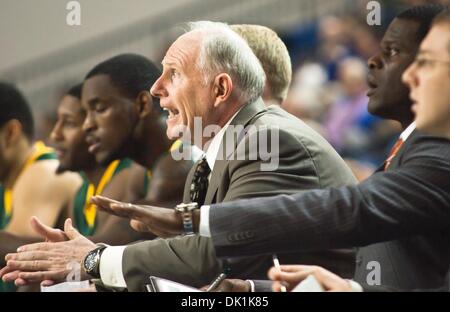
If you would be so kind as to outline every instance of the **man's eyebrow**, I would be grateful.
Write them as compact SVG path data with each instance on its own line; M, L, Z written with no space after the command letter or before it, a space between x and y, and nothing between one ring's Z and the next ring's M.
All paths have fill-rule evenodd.
M67 117L73 117L74 114L64 111L63 112L59 112L59 116L62 117L66 118Z
M87 102L89 106L93 106L99 102L101 102L101 99L99 97L95 97L93 98L88 100Z
M423 55L426 54L430 54L431 52L431 51L424 49L419 49L418 53L417 51L417 56Z
M160 63L164 66L175 66L178 65L174 62L172 61L168 61L164 60Z
M400 46L402 45L401 42L397 41L398 40L389 39L387 40L382 41L380 45L383 46L390 46L394 45L396 46Z

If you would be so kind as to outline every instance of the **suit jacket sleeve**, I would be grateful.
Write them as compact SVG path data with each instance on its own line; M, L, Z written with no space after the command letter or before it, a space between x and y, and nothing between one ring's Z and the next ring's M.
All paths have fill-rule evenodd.
M253 280L253 282L255 286L255 292L273 292L272 287L273 281L269 280Z
M282 195L267 199L256 199L212 205L210 211L210 228L217 256L222 257L244 256L296 250L301 251L366 245L430 231L441 231L450 232L450 196L448 188L450 173L450 145L448 140L434 137L423 136L414 142L404 157L402 166L397 169L381 173L377 173L359 185L310 191L291 195ZM244 238L239 240L230 239L237 236ZM257 227L262 223L265 227Z

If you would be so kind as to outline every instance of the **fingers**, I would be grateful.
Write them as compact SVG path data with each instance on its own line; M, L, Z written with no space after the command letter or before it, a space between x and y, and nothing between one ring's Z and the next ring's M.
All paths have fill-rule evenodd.
M120 217L133 219L134 218L139 214L137 207L137 206L127 203L121 203L119 204L112 204L111 203L110 208L113 214Z
M8 266L15 270L26 271L38 271L49 270L52 266L52 261L50 260L41 260L23 261L19 261L11 260L7 262Z
M97 292L97 290L95 284L90 284L88 288L84 288L78 289L73 290L73 292Z
M313 275L322 288L328 291L351 291L351 286L346 280L323 268L318 266L310 266L296 265L288 266L284 265L278 269L273 267L269 270L268 277L276 282L272 286L273 291L280 291L282 284L287 284L289 289L306 279L309 275Z
M323 268L319 268L314 272L314 276L318 282L322 285L323 288L329 291L352 291L351 286L348 281L333 273Z
M52 258L52 257L57 255L56 253L44 251L26 251L24 252L11 254L7 254L5 258L8 264L11 261L29 261L48 260Z
M153 221L154 216L150 210L154 207L149 206L145 206L135 205L128 203L114 203L110 205L111 212L115 215L126 218L133 219L144 222Z
M142 222L135 220L130 220L130 225L135 231L143 233L151 232L147 225Z
M5 282L11 282L15 280L19 277L19 270L14 270L10 268L6 267L6 268L10 269L8 271L4 271L0 276L2 276L2 280ZM3 269L2 270L3 272Z
M42 283L46 282L50 283L66 281L65 280L70 270L63 269L65 270L52 271L24 272L20 272L19 274L19 278L24 280L28 282L29 283Z
M285 287L287 286L277 281L273 283L272 286L272 290L275 292L281 292L282 290L283 285Z
M54 229L42 223L37 217L33 216L30 221L31 226L36 233L47 240L52 241L59 241L64 240L65 236L65 235L62 231L58 229Z
M292 274L302 274L305 272L311 273L311 271L314 271L316 267L315 266L297 265L281 265L279 268L273 267L269 270L268 274L270 279L277 280L276 276L277 277L284 275L292 276Z
M18 253L26 252L31 251L49 251L57 249L59 243L54 243L44 242L42 243L37 243L20 246L17 250ZM14 254L8 254L5 258L6 260L8 260L6 257L7 257Z
M24 286L28 284L28 282L19 277L19 275L20 271L18 270L11 272L4 275L2 279L5 282L15 282L13 283L17 286Z
M64 226L64 231L67 236L69 239L70 240L76 239L76 238L81 236L81 234L74 228L72 224L72 220L69 218L67 219L66 220Z
M1 269L0 270L0 277L1 279L4 275L9 273L13 271L10 267L6 266Z
M63 281L68 274L68 270L61 270L57 272L24 272L17 270L12 272L8 273L3 276L3 282L14 282L16 286L22 286L34 283L37 283L42 281L41 286L49 286L53 285L57 281Z
M100 203L108 204L113 203L120 203L122 202L112 199L111 199L107 197L99 195L98 195L91 197L91 200L94 200L99 202Z
M104 197L100 196L93 196L95 197L91 197L90 201L91 203L96 205L98 209L104 212L121 217L125 217L129 218L127 214L123 215L119 214L121 213L114 210L110 207L114 204L119 205L129 205L126 203L124 203Z
M97 205L100 209L106 210L110 210L110 205L114 203L116 204L120 204L121 202L98 195L90 198L90 203Z
M110 205L110 207L116 214L129 217L129 218L133 218L141 216L147 216L149 212L145 209L139 206L128 203L114 203Z
M41 286L46 287L47 287L51 286L55 284L55 282L51 280L45 280L41 282Z
M19 278L14 281L16 286L25 286L29 284L28 281L24 280L20 278Z
M41 222L36 216L33 216L30 221L31 226L34 231L44 238L47 238L48 234L52 229L42 223Z
M273 267L269 270L268 275L271 280L281 282L281 283L272 286L275 287L279 287L283 284L288 286L288 288L293 288L290 286L296 285L307 277L315 272L316 268L315 266L303 266L299 265L295 266L288 266L284 265L279 268Z
M39 282L40 280L34 276L32 274L31 279L26 278L29 277L27 273L21 272L20 270L16 270L16 271L11 272L4 275L2 279L5 282L13 282L17 286L23 286L27 285L31 283ZM47 280L45 281L47 285L51 285L52 281L51 280Z
M281 271L286 272L296 272L305 270L313 268L315 266L305 265L281 265L280 268Z
M96 290L95 284L93 284L88 287L90 288L86 288L76 289L71 292L97 292L97 288Z

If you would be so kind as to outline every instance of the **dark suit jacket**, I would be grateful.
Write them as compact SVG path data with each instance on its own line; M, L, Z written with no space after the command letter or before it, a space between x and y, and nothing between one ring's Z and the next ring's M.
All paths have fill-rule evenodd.
M223 160L217 160L214 166L205 200L206 204L249 198L282 194L293 194L301 190L354 184L355 180L351 172L341 158L323 138L298 119L277 107L266 108L260 99L254 103L248 104L236 115L231 124L245 126L250 125L261 126L248 132L238 131L237 135L238 139L231 149L224 148L219 154L226 156ZM141 290L149 275L154 275L194 286L205 286L222 270L222 263L216 257L211 239L194 235L169 239L159 239L128 246L125 250L123 258L123 272L128 288L132 291ZM352 274L354 270L354 251L323 250L315 252L299 252L279 256L282 263L294 263L299 261L319 263L332 270L344 274ZM263 127L274 129L278 127L279 151L278 167L272 171L261 171L262 160L248 157L252 150L251 143L265 131ZM260 257L249 259L231 260L232 276L246 278L265 278L271 264L271 257ZM189 188L195 165L186 182L185 202L189 202ZM241 150L246 159L235 159L234 154ZM268 137L268 151L278 147L271 145L271 133ZM262 228L267 225L260 221L257 226ZM227 145L223 140L222 147Z
M226 257L250 255L297 250L305 251L326 248L338 248L354 246L361 246L357 257L356 280L366 287L368 274L373 270L366 266L373 260L380 264L381 286L372 285L366 289L387 287L406 290L418 289L449 288L444 279L449 269L450 241L450 140L426 135L414 131L402 147L386 172L378 172L359 185L306 192L293 195L283 195L268 199L255 199L210 206L210 227L217 256ZM254 226L262 223L267 224L264 228Z

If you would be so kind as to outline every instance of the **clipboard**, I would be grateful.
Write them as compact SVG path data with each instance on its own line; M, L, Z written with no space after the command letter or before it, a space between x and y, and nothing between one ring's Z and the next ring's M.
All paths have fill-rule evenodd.
M150 283L145 285L147 292L202 292L202 291L196 288L179 283L169 280L161 278L155 276L151 276L149 277Z

